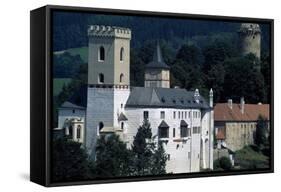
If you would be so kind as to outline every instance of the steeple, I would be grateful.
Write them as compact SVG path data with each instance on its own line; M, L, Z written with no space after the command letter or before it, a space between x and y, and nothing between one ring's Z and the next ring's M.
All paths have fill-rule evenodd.
M154 68L163 69L167 69L171 68L164 62L162 55L160 46L158 41L157 40L156 50L154 51L153 60L146 65L146 68Z
M156 49L153 56L153 60L146 65L145 72L145 87L157 87L170 88L170 74L169 69L171 68L167 65L163 59L160 46L158 41L157 40Z

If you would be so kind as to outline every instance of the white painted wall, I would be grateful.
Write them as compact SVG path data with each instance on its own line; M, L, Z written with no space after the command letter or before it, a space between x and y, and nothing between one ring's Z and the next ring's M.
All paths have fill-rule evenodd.
M195 112L199 113L201 111L197 109L188 109L184 110L180 109L156 108L126 108L125 113L129 120L126 122L127 130L126 136L129 148L133 143L134 136L136 135L138 128L142 125L143 121L143 111L149 111L149 117L148 119L151 125L152 132L153 136L158 135L158 127L163 120L169 125L169 138L164 140L168 140L167 144L163 144L166 153L170 155L170 159L167 163L167 172L180 173L192 172L196 172L200 171L200 161L201 133L197 134L192 133L194 126L199 127L203 126L202 131L211 130L205 116L203 121L206 123L201 124L201 117L195 118L194 113ZM191 127L191 137L186 138L186 141L182 142L177 141L180 137L180 121L183 120ZM160 114L161 110L165 112L165 119L160 118ZM173 128L177 129L175 137L173 137ZM205 161L206 168L211 166L209 163ZM209 149L204 152L208 154L204 155L209 157ZM207 143L207 149L213 143ZM188 153L190 152L191 157L189 159ZM174 118L174 112L176 112L176 118ZM187 116L185 118L185 112L187 112ZM191 116L189 118L189 112ZM210 159L207 157L207 161Z

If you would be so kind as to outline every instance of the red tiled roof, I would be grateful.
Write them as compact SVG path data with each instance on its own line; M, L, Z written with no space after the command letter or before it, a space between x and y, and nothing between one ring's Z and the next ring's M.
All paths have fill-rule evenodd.
M214 108L214 120L217 121L255 121L258 119L259 115L261 115L269 120L270 119L270 115L269 114L270 108L269 104L244 104L244 112L242 115L240 104L232 104L232 110L229 106L228 103L217 103Z
M225 131L223 129L219 129L219 130L216 135L216 139L220 140L224 140L225 138Z

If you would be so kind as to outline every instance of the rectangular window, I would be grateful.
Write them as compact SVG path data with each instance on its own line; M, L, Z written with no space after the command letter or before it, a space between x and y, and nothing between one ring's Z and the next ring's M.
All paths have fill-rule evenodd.
M188 159L191 159L191 152L188 152Z
M173 118L176 119L176 112L174 110L173 114Z
M185 110L185 119L187 119L187 112Z
M180 129L180 133L181 137L187 137L187 127L185 126L181 126Z
M198 132L198 127L193 127L193 134L197 134Z
M161 129L160 127L158 131L159 133L158 132L159 138L169 138L169 128L167 127L161 127Z
M81 128L80 124L77 128L76 133L77 137L76 135L77 139L79 139L81 138Z
M176 130L177 129L173 128L173 137L177 136L176 135Z
M184 117L184 112L182 111L181 116L182 120Z
M143 114L143 116L144 120L148 120L149 116L149 112L148 111L144 111Z
M178 119L180 119L180 111L178 111Z
M165 111L161 111L160 113L160 117L161 119L165 119Z
M190 137L191 135L191 128L188 128L187 131L187 136Z
M199 134L201 131L201 127L193 127L193 134Z
M191 111L189 111L189 118L191 118Z

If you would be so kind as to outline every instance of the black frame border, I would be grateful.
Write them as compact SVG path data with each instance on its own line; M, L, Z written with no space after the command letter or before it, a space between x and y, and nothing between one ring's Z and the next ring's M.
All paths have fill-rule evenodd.
M34 97L34 88L38 87L37 83L45 87L45 96L44 100L46 117L44 127L40 127L40 135L45 134L44 142L40 142L45 146L41 146L45 153L36 160L40 163L34 161L38 155L34 154L36 151L32 149L33 145L38 145L35 142L35 138L39 134L31 125L31 136L30 145L31 151L30 155L31 159L31 176L30 180L34 182L48 187L78 185L92 184L115 183L125 182L146 181L170 179L179 179L190 178L223 176L236 175L244 175L264 173L274 173L274 20L261 18L237 17L228 16L206 15L178 13L130 10L82 7L66 6L49 5L31 11L31 22L32 20L32 13L40 10L43 12L45 20L43 20L44 24L44 30L38 30L44 34L42 38L45 38L45 45L41 45L45 52L44 59L45 77L44 86L41 81L34 84L33 79L31 74L31 108L35 106L33 101ZM142 176L104 179L69 182L61 182L55 183L51 182L51 146L52 114L52 34L52 11L94 13L99 14L122 15L131 16L154 17L175 18L182 19L205 20L209 20L231 22L252 22L266 24L270 25L270 61L271 84L270 91L271 91L270 114L270 139L271 149L270 168L268 169L250 170L243 170L224 172L217 171L207 172L188 173L178 174L169 174L158 176ZM31 60L35 52L32 47L36 48L36 42L33 42L34 39L31 34L31 55L30 54ZM46 165L40 169L42 178L38 179L34 176L40 176L33 173L36 172L35 167L39 168L42 164ZM31 110L31 123L39 116L37 113ZM39 29L36 26L38 22L31 23L31 32L33 28ZM31 63L31 73L34 72L32 69L32 60Z

